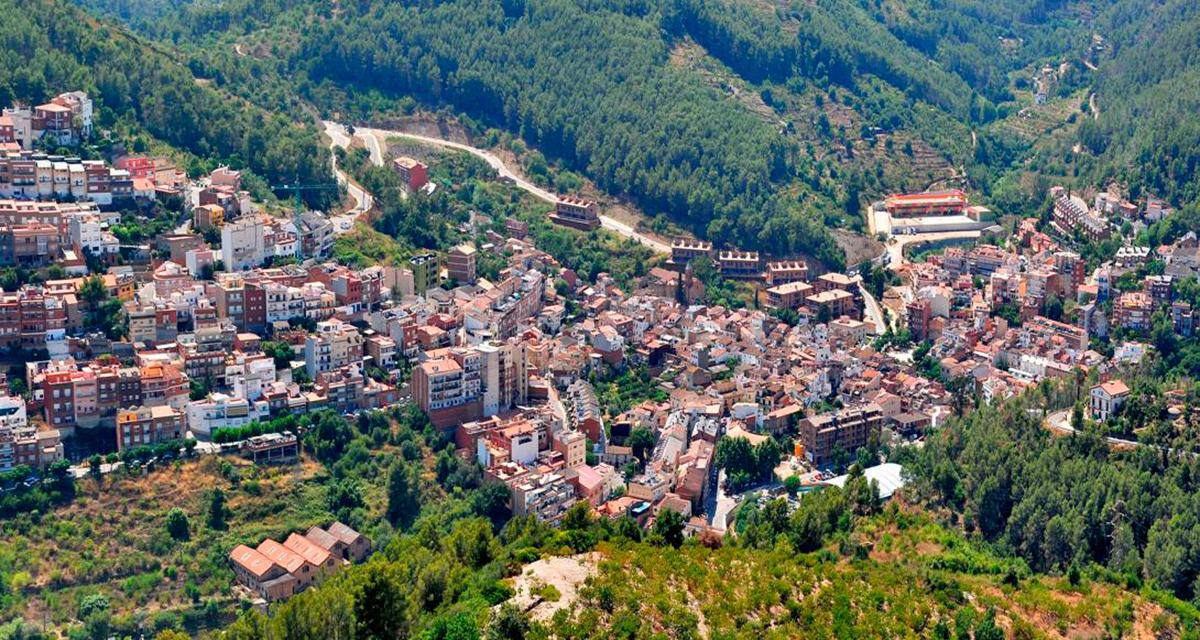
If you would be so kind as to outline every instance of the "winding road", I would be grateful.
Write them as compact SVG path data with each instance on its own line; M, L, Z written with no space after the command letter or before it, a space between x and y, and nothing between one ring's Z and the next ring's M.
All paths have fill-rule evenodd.
M343 215L331 217L336 233L342 234L351 230L356 219L371 209L373 205L373 197L364 189L351 180L348 175L338 167L336 155L331 154L331 165L338 183L346 187L348 193L355 202L354 207ZM325 132L329 137L331 150L335 147L348 148L352 140L347 134L345 128L330 122L324 122ZM378 164L383 164L381 159Z
M368 150L372 163L378 166L384 165L384 151L387 137L403 138L438 147L466 152L483 160L496 171L497 175L539 199L552 204L558 202L556 195L530 182L508 167L501 158L486 150L441 138L404 132L364 127L355 127L354 136L362 139ZM670 253L670 246L666 243L637 231L633 226L609 216L600 215L601 226L620 235L633 239L659 253ZM323 121L325 130L334 145L347 148L351 142L344 125L329 121ZM339 182L345 179L344 174L338 172Z
M1071 434L1078 432L1071 424L1071 416L1072 410L1061 410L1047 414L1044 420L1045 426L1051 430ZM1132 447L1147 446L1151 446L1157 449L1159 447L1136 441L1105 436L1104 440L1111 446Z

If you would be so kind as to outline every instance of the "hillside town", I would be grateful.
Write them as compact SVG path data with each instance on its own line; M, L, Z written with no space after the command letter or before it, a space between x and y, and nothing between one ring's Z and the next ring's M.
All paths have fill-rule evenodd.
M284 415L415 407L452 442L460 459L479 465L485 479L508 487L511 513L556 524L578 502L609 518L628 516L646 528L667 509L680 514L689 533L724 534L729 513L753 489L777 490L792 475L804 486L845 482L835 475L856 457L893 488L903 481L879 453L881 445L916 441L971 404L1011 397L1040 382L1095 372L1086 406L1098 422L1116 415L1131 393L1120 372L1148 353L1147 336L1162 321L1182 337L1195 332L1193 306L1177 296L1176 284L1200 270L1200 245L1194 232L1165 247L1122 245L1113 259L1090 266L1070 241L1127 237L1171 212L1156 198L1135 205L1106 190L1089 202L1058 186L1051 191L1049 221L1019 219L1010 242L992 244L983 233L995 216L959 191L891 196L871 211L896 237L968 231L974 244L944 247L901 265L887 282L867 282L876 266L848 273L825 270L802 257L774 257L683 236L632 286L622 287L606 272L589 282L534 244L526 223L514 218L446 251L413 254L405 264L351 268L329 259L339 228L321 211L270 214L243 188L241 172L224 166L191 181L163 157L123 156L112 165L38 151L47 136L62 144L89 133L91 101L75 92L33 109L6 109L0 123L0 265L55 270L52 277L20 284L0 295L0 343L24 369L0 401L0 471L39 468L92 453L74 442L101 442L101 453L168 448L241 455L257 464L296 464L301 457L297 433L268 433L231 441L228 433ZM239 545L229 556L241 584L264 600L286 599L345 562L363 559L370 541L340 522L286 538ZM757 449L775 436L794 444L775 455L766 478L718 466L720 442L741 438ZM157 235L126 243L116 236L125 212L171 199L182 213ZM752 290L752 304L739 308L707 304L700 263ZM597 202L563 195L548 216L558 225L587 232L600 226ZM433 191L427 165L400 157L391 166L411 195ZM478 265L485 258L502 263L497 277L485 278Z

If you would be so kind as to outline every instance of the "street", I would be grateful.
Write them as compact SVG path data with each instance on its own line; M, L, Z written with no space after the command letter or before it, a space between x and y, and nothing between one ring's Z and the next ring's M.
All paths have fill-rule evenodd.
M331 163L337 182L346 187L348 193L355 202L354 207L343 215L331 216L336 233L343 234L350 231L358 217L370 210L373 205L373 197L353 181L338 167L336 155L331 155ZM325 131L331 141L330 146L331 150L335 147L348 148L351 140L343 126L324 121ZM382 164L381 158L377 164Z

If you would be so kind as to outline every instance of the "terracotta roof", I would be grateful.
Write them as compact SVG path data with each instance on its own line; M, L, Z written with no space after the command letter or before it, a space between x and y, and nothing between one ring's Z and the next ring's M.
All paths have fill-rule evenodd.
M1098 385L1100 389L1110 396L1115 396L1124 395L1130 393L1130 390L1124 382L1120 380L1110 380Z
M348 545L357 541L361 536L358 532L346 525L340 522L334 522L328 529L329 533L336 537Z
M275 564L273 561L261 553L244 545L239 545L231 551L230 556L231 560L256 577L261 578L267 574Z
M339 539L320 527L314 526L306 533L305 538L320 547L328 551L332 551L337 545L342 543Z
M260 543L257 550L260 553L282 567L287 571L294 574L302 568L306 559L299 554L272 539L267 538Z
M284 546L299 555L312 564L320 566L327 562L331 555L328 550L323 548L306 538L296 533L291 533L284 543Z

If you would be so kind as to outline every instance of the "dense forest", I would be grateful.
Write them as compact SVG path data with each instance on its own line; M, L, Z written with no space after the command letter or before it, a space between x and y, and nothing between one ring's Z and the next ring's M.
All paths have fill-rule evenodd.
M790 234L774 234L772 220L786 216L795 203L784 203L773 193L772 184L803 171L798 157L778 136L772 125L744 111L726 108L717 94L687 75L663 64L670 52L653 22L639 17L648 7L626 6L626 12L588 10L570 1L523 6L469 1L420 8L392 5L364 20L330 22L315 28L306 36L298 56L312 76L347 83L364 82L388 92L448 102L465 111L510 128L547 153L582 168L603 188L634 193L645 208L674 212L718 240L759 244L783 252L805 249L829 259L835 254L818 225L802 226L809 218L797 216Z
M1187 600L1200 596L1200 542L1198 460L1190 453L1195 445L1195 391L1188 394L1187 422L1181 432L1154 416L1141 422L1147 444L1132 451L1112 450L1093 426L1074 436L1056 439L1041 424L1041 408L1054 404L1055 394L1044 384L1043 388L1005 405L981 408L931 437L909 470L916 482L917 494L962 515L962 526L1006 552L1024 558L1035 571L1056 572L1097 564L1125 577L1131 585L1149 581Z
M1171 199L1177 205L1196 202L1200 195L1200 124L1194 116L1200 108L1200 94L1196 88L1200 79L1200 42L1194 37L1200 27L1200 6L1187 0L1117 3L1103 16L1100 32L1104 37L1106 62L1101 63L1095 86L1100 115L1080 129L1080 140L1096 157L1093 175L1116 175L1136 190Z
M290 118L266 111L203 83L168 50L126 33L119 27L102 25L69 4L55 0L1 0L0 5L0 106L15 102L40 103L63 91L85 90L97 100L99 130L122 128L136 135L146 133L201 160L225 162L249 169L272 183L331 181L328 153L320 143L315 126L298 126ZM329 195L313 195L312 204L323 204Z

